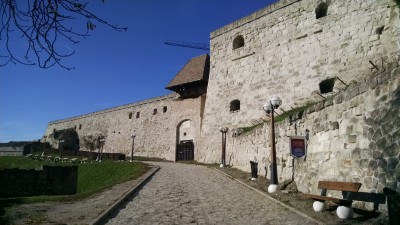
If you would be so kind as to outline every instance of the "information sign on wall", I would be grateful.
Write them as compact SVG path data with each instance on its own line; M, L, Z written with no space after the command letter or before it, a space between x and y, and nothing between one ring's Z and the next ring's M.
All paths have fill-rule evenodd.
M302 157L306 155L306 141L304 136L291 136L289 137L290 149L290 153L293 157L298 158Z

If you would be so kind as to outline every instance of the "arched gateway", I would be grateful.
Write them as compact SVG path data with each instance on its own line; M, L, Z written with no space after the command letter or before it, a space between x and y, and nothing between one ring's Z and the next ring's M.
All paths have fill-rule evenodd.
M183 120L178 124L177 129L177 133L176 138L177 136L176 149L176 161L194 160L194 153L193 132L193 128L191 125L191 121L189 120Z
M210 58L208 54L205 54L198 57L191 59L178 73L169 83L166 88L177 93L178 95L177 100L187 100L193 104L202 104L207 88L210 64ZM190 113L184 116L185 119L180 121L177 125L176 138L176 154L175 159L176 161L189 160L194 160L194 140L196 132L195 133L196 128L199 129L199 124L196 125L194 121L188 118L193 118ZM198 99L202 102L195 103L190 99ZM201 116L202 110L198 111L198 116ZM196 111L186 108L192 113Z

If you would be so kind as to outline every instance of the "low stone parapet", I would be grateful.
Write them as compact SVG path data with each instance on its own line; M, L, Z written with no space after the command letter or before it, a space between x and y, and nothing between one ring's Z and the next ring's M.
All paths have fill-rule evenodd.
M0 197L13 197L22 196L45 195L64 195L75 194L77 191L78 167L76 166L63 167L59 166L55 167L51 166L43 166L41 170L29 169L31 170L13 169L4 169L0 170Z

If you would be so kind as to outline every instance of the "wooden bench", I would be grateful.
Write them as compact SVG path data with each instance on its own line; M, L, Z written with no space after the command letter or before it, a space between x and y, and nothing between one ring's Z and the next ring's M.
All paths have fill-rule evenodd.
M350 207L352 203L352 198L354 194L354 193L358 192L361 186L361 183L347 182L325 181L319 181L318 184L318 189L322 189L321 194L322 195L304 194L303 195L304 197L314 199L314 200L323 202L326 201L330 201L342 206ZM331 197L326 196L327 192L327 190L333 190L342 191L343 199Z

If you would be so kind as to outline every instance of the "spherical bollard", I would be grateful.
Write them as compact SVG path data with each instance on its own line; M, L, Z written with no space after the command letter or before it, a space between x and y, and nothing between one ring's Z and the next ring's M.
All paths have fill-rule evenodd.
M225 166L222 164L220 164L220 168L223 168Z
M326 209L326 205L325 202L318 201L314 201L313 206L314 211L319 212L324 211Z
M278 189L278 185L276 184L270 184L268 188L268 192L271 193L273 193L277 191Z
M348 219L353 218L353 211L351 207L341 206L339 206L336 211L338 217L342 219Z

